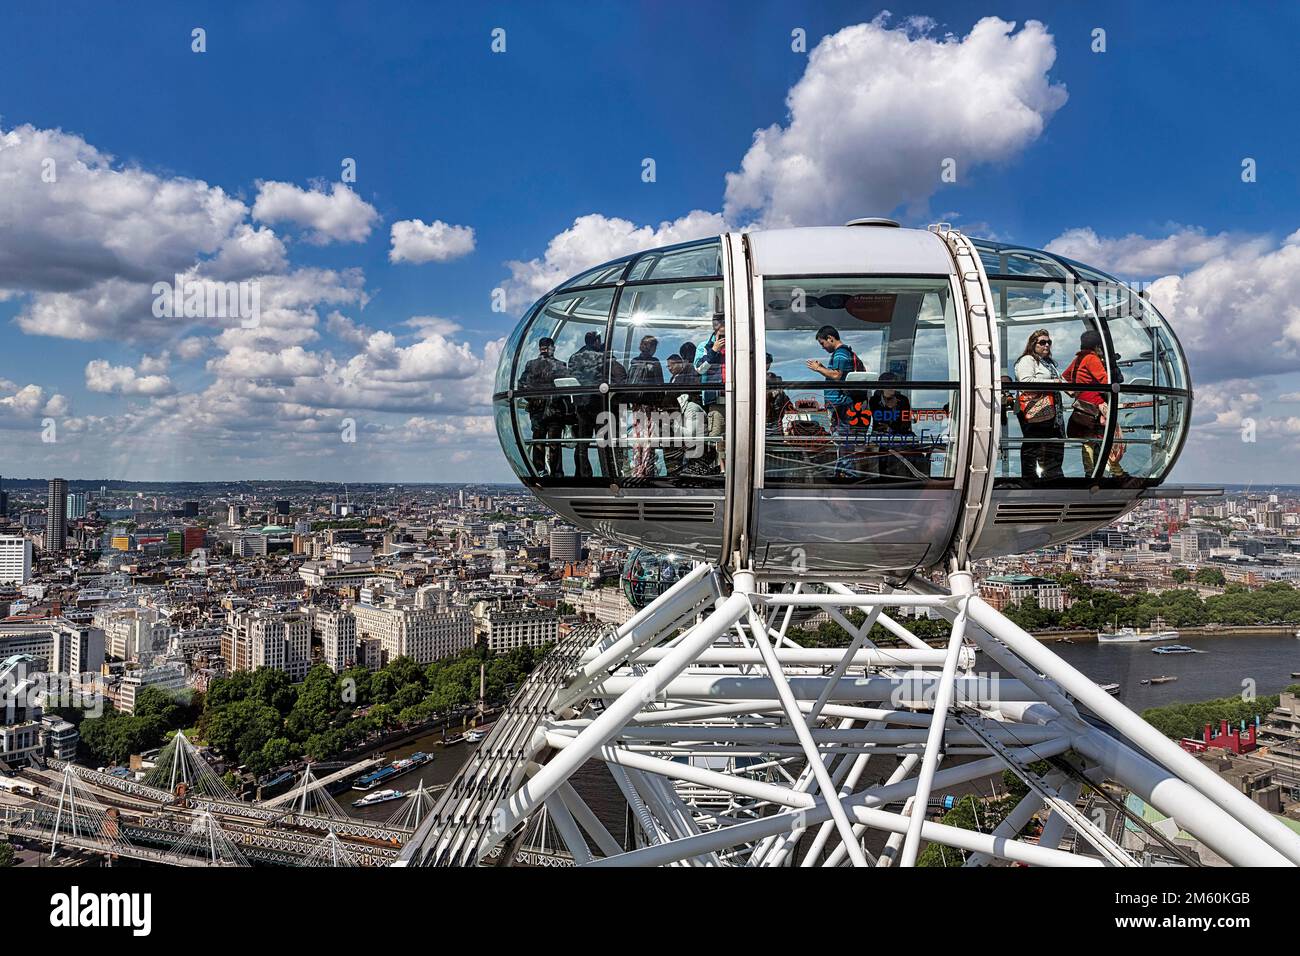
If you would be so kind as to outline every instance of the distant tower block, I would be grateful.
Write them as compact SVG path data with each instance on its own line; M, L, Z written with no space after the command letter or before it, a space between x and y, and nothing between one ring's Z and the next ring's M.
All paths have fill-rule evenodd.
M59 552L64 550L66 546L67 512L67 481L60 478L48 480L46 518L44 540L44 550L48 552Z

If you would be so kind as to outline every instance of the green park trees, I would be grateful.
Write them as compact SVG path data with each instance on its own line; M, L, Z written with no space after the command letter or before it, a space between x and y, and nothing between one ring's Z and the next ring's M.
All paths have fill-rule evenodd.
M172 731L194 726L198 738L214 747L227 759L260 775L298 759L327 760L362 744L377 733L418 725L478 700L481 667L488 701L497 702L535 666L548 649L519 648L499 655L477 646L456 657L421 666L409 658L398 658L374 673L356 666L337 676L324 664L313 667L302 682L295 685L284 672L265 668L238 672L212 681L206 694L172 696L152 688L140 692L134 716L113 712L80 722L85 753L97 764L121 764L133 754L163 745Z
M1227 719L1232 726L1238 726L1242 720L1251 724L1257 715L1264 716L1278 706L1280 695L1266 695L1253 698L1245 698L1237 696L1190 703L1178 703L1144 710L1141 717L1166 736L1176 739L1187 737L1200 738L1205 724L1210 724L1217 734L1220 721ZM1287 692L1300 694L1300 684L1287 687Z

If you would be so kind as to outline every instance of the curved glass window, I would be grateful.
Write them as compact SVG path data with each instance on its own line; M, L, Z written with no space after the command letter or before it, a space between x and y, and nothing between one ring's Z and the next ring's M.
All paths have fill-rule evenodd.
M1110 282L1090 286L1097 300L1098 313L1109 330L1113 352L1112 361L1122 374L1124 384L1134 386L1152 386L1182 389L1187 387L1184 363L1175 342L1164 321L1150 304L1136 292L1120 283Z
M1186 425L1188 398L1180 395L1142 393L1125 390L1117 394L1101 392L1091 396L1103 413L1100 417L1079 412L1081 400L1089 395L1082 391L1071 392L1057 386L1051 391L1062 407L1054 429L1028 424L1012 402L1003 404L1002 437L996 477L1019 479L1024 483L1050 487L1054 480L1155 479L1163 477L1180 445ZM1104 452L1108 418L1117 417L1109 449Z
M1066 375L1071 375L1085 334L1099 331L1091 299L1073 279L1044 281L997 279L990 280L1004 369L1002 375L1000 444L995 477L1044 486L1069 479L1083 480L1094 475L1098 467L1093 445L1104 437L1103 412L1092 419L1084 411L1109 402L1109 376L1099 373L1096 392L1065 388ZM1075 415L1075 405L1082 399L1086 407Z
M959 363L952 291L947 279L902 279L809 277L765 280L763 293L766 348L769 358L765 410L766 484L925 483L950 480L954 477Z
M613 474L613 456L617 453L613 433L607 423L608 398L597 392L585 393L538 395L515 399L515 416L522 450L517 445L510 454L512 466L522 477L529 474L553 484L569 478L571 484L580 485ZM498 407L498 431L502 428L502 412Z
M661 362L674 353L681 354L682 345L690 346L686 354L697 357L717 329L722 328L724 316L722 287L720 281L624 286L620 295L611 341L611 351L615 359L630 371L631 364L642 352L642 344L647 336L654 337L656 347L649 357L657 357Z
M1067 260L1070 279L996 278L990 279L1005 366L1000 404L1003 423L996 477L1021 486L1069 486L1074 482L1163 478L1181 442L1189 400L1186 394L1149 394L1148 388L1187 389L1186 365L1171 331L1150 303L1112 276ZM1010 256L994 244L984 244L996 258L983 257L987 271L1007 271ZM1105 332L1093 354L1083 351L1085 333Z
M546 300L529 325L516 357L514 388L522 390L574 387L584 384L599 384L604 362L580 354L587 350L600 354L615 290L606 288L579 292L556 293ZM542 340L550 340L549 353L543 354Z
M647 252L637 259L628 277L630 281L720 277L722 268L721 240L713 239L683 247L675 247Z
M518 352L519 345L536 312L546 302L544 298L533 305L513 330L506 343L499 360L495 382L495 394L505 393L511 386L511 382L515 357Z
M722 286L719 281L624 285L618 301L610 347L611 420L618 447L612 463L618 475L629 480L670 477L701 478L721 475L725 457L725 410L726 352Z
M521 478L527 477L530 473L525 462L523 454L515 435L510 403L504 400L497 400L494 404L494 417L496 430L504 453L513 471Z
M1057 260L1044 253L983 240L971 240L980 256L986 272L990 277L999 276L1062 280L1068 279L1069 273Z
M1186 397L1163 394L1146 394L1125 391L1118 398L1117 428L1106 466L1110 475L1155 478L1162 477L1171 465L1173 456L1179 448L1186 425L1188 401Z
M624 258L603 264L578 275L559 286L556 291L563 291L590 286L615 283L621 278L631 257Z

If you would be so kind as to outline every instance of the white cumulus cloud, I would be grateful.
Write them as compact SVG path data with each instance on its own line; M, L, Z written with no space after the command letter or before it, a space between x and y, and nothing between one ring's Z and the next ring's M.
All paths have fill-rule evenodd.
M72 292L117 279L151 284L191 267L197 257L217 253L248 213L243 203L201 180L163 177L134 167L122 166L75 134L24 125L0 132L0 242L0 288L30 292Z
M168 376L156 373L157 361L145 356L139 372L130 366L115 366L102 359L92 360L85 366L85 382L88 390L99 393L149 397L171 394L175 390Z
M823 39L812 51L804 74L787 95L789 121L759 130L738 171L727 175L725 216L735 223L750 214L765 227L838 224L860 215L886 215L900 206L922 204L941 187L941 163L955 159L958 184L978 166L1011 160L1041 135L1049 119L1067 100L1066 90L1047 76L1056 56L1054 40L1042 23L1030 20L1022 28L993 16L979 21L964 38L930 36L931 21L914 18L891 30L884 13L871 22L847 27Z
M57 393L51 394L41 386L32 383L21 387L10 381L0 381L0 427L22 427L43 416L63 416L70 410L70 404L66 396Z
M1187 352L1195 380L1210 381L1288 373L1300 368L1300 230L1277 245L1258 239L1235 244L1225 252L1180 275L1163 276L1150 284L1150 300L1167 317Z
M475 233L472 227L448 224L440 220L427 224L418 219L397 221L391 225L389 260L393 263L406 262L416 264L431 262L447 262L467 255L475 249Z
M380 217L376 209L362 199L345 184L334 182L329 192L324 191L324 184L317 184L308 191L289 183L268 181L259 183L259 189L252 211L253 218L266 223L289 222L307 229L307 241L321 245L333 242L360 242L365 240Z
M1203 229L1192 227L1175 227L1168 236L1148 237L1133 233L1121 237L1103 238L1091 228L1083 227L1068 230L1047 244L1046 250L1123 277L1161 276L1199 266L1245 247L1259 248L1260 240L1233 236L1227 233L1207 234Z
M287 257L284 242L268 227L255 228L246 223L240 225L222 245L216 257L205 265L203 270L207 277L223 281L243 279L252 276L283 272L287 267Z
M287 347L275 352L262 351L243 345L234 345L225 355L207 362L208 369L222 376L234 378L287 380L319 374L324 364L317 355L298 346Z
M676 220L661 222L658 226L638 225L626 219L595 214L581 216L567 229L551 239L543 255L527 261L511 261L507 264L512 276L503 284L509 305L516 308L526 306L557 285L578 273L601 262L655 247L718 235L726 231L728 225L720 215L700 210L694 210Z

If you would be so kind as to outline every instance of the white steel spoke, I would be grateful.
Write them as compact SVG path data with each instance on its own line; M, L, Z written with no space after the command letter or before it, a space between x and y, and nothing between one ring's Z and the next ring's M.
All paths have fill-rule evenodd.
M918 784L911 811L911 824L907 830L900 860L902 866L914 866L918 855L922 824L938 762L942 753L944 733L953 696L953 685L959 653L964 635L967 617L966 602L962 601L957 619L952 628L941 678L936 692L931 723L918 777ZM969 575L953 575L966 594L972 585Z
M856 866L867 866L866 859L853 837L850 823L803 715L799 708L781 667L764 632L764 628L756 613L751 610L751 621L758 626L753 628L755 640L763 654L769 675L775 685L784 710L805 752L815 775L818 788L827 802L836 826L846 843L851 843L849 854Z
M914 866L927 842L963 865L1131 866L1138 857L1112 839L1075 806L1082 781L1137 795L1234 865L1271 865L1300 859L1300 840L1258 819L1269 816L1244 797L1204 778L1214 775L974 595L969 572L952 570L946 590L917 578L907 590L867 593L839 582L762 583L750 571L699 566L621 628L583 624L530 676L469 765L420 817L398 865L465 865L483 861L612 866ZM609 829L588 803L589 775L573 775L590 760L604 762L627 823ZM963 787L975 790L975 830L936 822L930 796ZM1031 788L1003 819L980 795L1008 768ZM895 618L900 608L934 611L949 627L942 647L933 647ZM831 647L798 638L792 627L805 613L824 613L843 634ZM50 800L50 818L64 833L77 832L85 815L76 793ZM1017 837L1037 814L1047 827L1036 844ZM1108 724L1104 728L1082 718L1076 700ZM1043 777L1028 768L1037 760L1057 761ZM976 672L977 648L998 672ZM214 847L219 835L206 828L198 835ZM870 639L878 623L892 640ZM326 840L320 856L335 858L335 846ZM298 797L298 811L312 787L308 780Z

